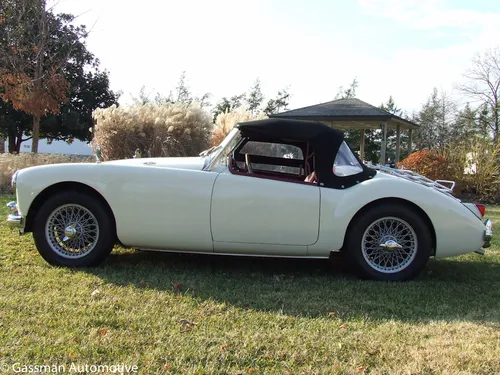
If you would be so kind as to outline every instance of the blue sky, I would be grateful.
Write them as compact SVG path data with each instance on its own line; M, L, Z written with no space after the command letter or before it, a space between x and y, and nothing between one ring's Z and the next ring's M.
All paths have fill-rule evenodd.
M126 0L58 0L55 10L81 15L78 21L94 28L88 40L88 48L100 58L102 67L110 72L112 89L123 90L122 103L130 103L131 94L137 94L144 84L149 91L167 94L174 87L182 71L186 71L190 88L195 94L212 93L212 101L243 92L259 77L266 97L272 97L281 88L288 86L292 95L290 109L334 99L340 85L347 86L355 77L359 80L358 97L377 106L392 94L400 107L410 112L419 108L435 86L452 95L457 95L453 88L468 67L474 54L494 46L500 39L500 10L495 1L407 0L308 0L237 0L130 1Z

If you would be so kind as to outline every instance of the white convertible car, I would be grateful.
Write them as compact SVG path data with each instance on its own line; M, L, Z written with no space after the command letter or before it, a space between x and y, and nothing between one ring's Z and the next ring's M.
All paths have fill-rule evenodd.
M379 280L408 280L418 275L425 266L429 257L442 258L472 252L483 253L492 236L491 221L483 219L484 205L461 203L443 181L433 181L408 171L380 167L370 168L362 163L345 142L342 133L318 122L268 119L238 124L220 145L201 153L198 157L176 158L140 158L104 162L37 166L16 171L11 181L18 201L9 203L13 213L7 217L8 224L22 233L32 232L38 252L50 264L64 266L94 266L103 262L118 242L128 247L150 250L233 255L320 258L328 259L335 252L343 252L361 277Z

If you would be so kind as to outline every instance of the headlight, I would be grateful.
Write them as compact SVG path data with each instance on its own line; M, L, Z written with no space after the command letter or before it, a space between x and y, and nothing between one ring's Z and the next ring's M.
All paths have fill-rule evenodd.
M16 192L16 188L18 173L20 171L16 171L12 176L11 181L11 187L14 193Z

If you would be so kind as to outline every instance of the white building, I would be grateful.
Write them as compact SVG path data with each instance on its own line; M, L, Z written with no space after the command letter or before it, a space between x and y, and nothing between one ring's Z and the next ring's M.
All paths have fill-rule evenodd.
M466 166L464 169L464 174L476 174L477 172L477 165L476 160L477 154L472 152L468 152L466 156Z
M66 143L65 141L55 140L50 144L48 144L46 139L39 139L38 152L40 153L76 155L92 155L93 153L92 148L90 143L80 141L76 139L70 144ZM21 144L20 152L31 152L32 146L32 139ZM5 152L8 152L8 143L9 142L5 141Z

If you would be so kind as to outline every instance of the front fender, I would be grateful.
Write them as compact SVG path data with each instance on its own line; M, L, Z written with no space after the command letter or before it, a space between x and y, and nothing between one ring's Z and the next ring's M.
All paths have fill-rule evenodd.
M29 210L37 196L43 191L51 186L64 182L72 182L84 184L92 188L104 196L109 182L112 177L106 174L106 171L97 164L85 163L78 164L74 163L67 163L63 164L56 164L31 167L19 170L16 187L16 196L19 215L26 216Z

